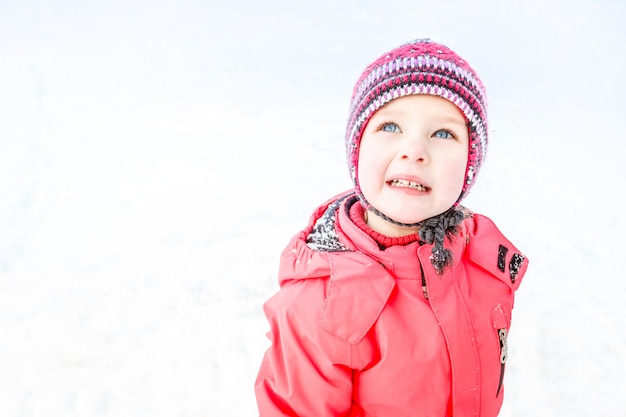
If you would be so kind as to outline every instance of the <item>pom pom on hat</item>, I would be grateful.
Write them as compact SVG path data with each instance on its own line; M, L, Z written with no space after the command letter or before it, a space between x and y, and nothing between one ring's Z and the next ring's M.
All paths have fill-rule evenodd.
M455 205L459 204L468 193L482 164L487 148L487 106L485 90L482 83L475 72L464 59L445 46L427 39L419 39L403 45L384 54L366 68L354 87L346 133L346 152L352 180L361 199L368 209L366 200L362 195L358 182L358 157L360 140L367 123L375 112L393 99L414 94L428 94L438 96L450 101L458 107L468 121L469 149L464 185Z

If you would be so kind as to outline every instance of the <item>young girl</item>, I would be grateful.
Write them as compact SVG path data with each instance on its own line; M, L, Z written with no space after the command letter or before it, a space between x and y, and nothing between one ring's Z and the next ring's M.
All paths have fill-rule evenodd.
M483 85L469 64L446 46L427 40L417 40L388 52L367 67L354 88L346 136L347 156L354 189L333 198L314 211L307 228L294 236L281 256L279 279L281 290L263 306L270 325L271 345L263 359L255 387L260 416L325 416L436 417L497 416L503 401L503 380L507 355L507 340L515 292L528 266L528 261L487 217L473 213L459 204L472 187L487 150L486 98Z

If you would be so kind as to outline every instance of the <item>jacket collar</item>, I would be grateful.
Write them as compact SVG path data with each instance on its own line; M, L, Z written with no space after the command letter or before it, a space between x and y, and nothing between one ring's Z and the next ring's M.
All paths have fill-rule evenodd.
M375 241L350 220L348 212L352 191L338 195L322 204L312 215L306 228L293 237L281 256L279 279L281 287L294 281L314 279L329 279L326 297L320 317L320 325L335 336L350 343L358 343L365 335L379 316L396 284L392 272L397 276L412 276L420 280L420 257L426 274L434 277L435 271L428 259L433 245L421 245L417 242L402 246L394 246L381 251ZM486 270L514 289L518 287L527 268L528 261L503 235L491 220L483 216L474 214L460 225L459 234L450 240L446 240L446 245L453 253L454 259L458 261L464 257ZM308 240L324 216L333 221L325 236L339 244L340 250L314 250ZM449 271L439 277L444 281L453 276Z

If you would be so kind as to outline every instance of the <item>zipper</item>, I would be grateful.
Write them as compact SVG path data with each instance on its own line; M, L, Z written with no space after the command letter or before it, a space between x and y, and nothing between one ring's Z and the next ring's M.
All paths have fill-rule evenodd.
M421 280L423 294L426 300L428 300L429 299L425 276L424 270L422 265L420 261Z
M498 396L501 390L503 382L505 367L507 360L508 355L507 328L498 329L498 335L500 343L500 362L501 366L499 382L496 397Z

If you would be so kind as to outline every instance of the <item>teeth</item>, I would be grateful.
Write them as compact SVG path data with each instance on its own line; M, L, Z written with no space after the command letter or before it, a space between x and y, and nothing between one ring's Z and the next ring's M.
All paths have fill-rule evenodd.
M427 191L427 187L421 184L405 180L395 179L397 180L394 180L390 181L390 185L400 187L404 187L411 188L415 189L419 191Z

